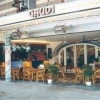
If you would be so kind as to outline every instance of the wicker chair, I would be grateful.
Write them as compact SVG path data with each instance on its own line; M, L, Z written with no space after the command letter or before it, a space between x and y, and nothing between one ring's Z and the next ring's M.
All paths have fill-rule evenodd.
M44 84L44 77L45 69L42 69L36 72L36 81L39 82L37 81L42 80Z
M97 83L96 82L96 79L100 79L100 69L96 69L94 72L92 80L93 80L93 84Z
M0 69L1 73L1 77L2 79L5 75L5 67L1 67L1 71Z
M31 81L32 79L32 72L28 69L30 68L24 68L23 71L23 80L26 80L24 79Z
M74 68L75 76L74 84L82 81L84 82L84 76L83 71L78 67L76 67Z
M64 79L65 75L64 72L64 68L60 66L63 66L59 64L55 65L59 68L58 74L60 75L60 73L63 77Z
M64 70L63 68L59 68L59 72L57 72L63 76L63 79L65 77Z
M15 69L12 69L12 79L15 80L17 78L19 82L19 68Z

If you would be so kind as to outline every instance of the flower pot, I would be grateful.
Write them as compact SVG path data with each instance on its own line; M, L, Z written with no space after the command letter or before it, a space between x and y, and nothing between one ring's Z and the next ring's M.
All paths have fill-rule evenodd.
M52 83L52 79L48 79L48 84L51 84Z
M91 86L91 81L87 82L85 82L87 86Z

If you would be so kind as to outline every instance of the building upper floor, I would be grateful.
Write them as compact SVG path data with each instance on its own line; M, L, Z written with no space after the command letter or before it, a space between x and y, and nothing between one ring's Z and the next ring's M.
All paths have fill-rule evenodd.
M91 1L83 0L85 1L81 0L76 0L72 2L69 2L61 3L57 4L48 6L44 6L40 8L37 8L22 12L14 14L8 16L0 17L0 23L1 27L3 25L5 25L18 22L19 23L23 21L35 20L48 17L54 17L59 15L59 16L63 15L67 15L66 14L70 16L65 19L70 19L70 17L76 18L77 17L81 17L85 16L84 17L92 15L90 14L95 14L95 13L99 14L100 6L100 0L89 0ZM70 14L74 14L73 16ZM87 12L90 11L90 13ZM59 19L61 19L60 17Z
M20 12L19 7L21 10L22 4L23 1L24 1L24 3L25 7L29 8L27 10L33 9L45 6L50 5L61 3L74 1L76 0L5 0L0 0L0 17L9 15L14 14ZM19 2L15 5L18 7L14 7L12 6L15 2L13 1L17 1Z
M39 8L37 8L30 10L18 13L12 15L6 16L0 18L0 33L3 33L1 32L6 31L6 34L12 34L13 31L17 29L20 29L22 33L26 33L24 35L28 37L35 37L51 35L63 34L80 32L87 31L92 31L100 29L99 27L100 23L100 0L89 0L91 1L83 0L77 0L77 1L61 3L53 5L44 6ZM55 32L55 30L60 30L61 30L61 28L65 29L64 32L64 33L60 31L61 32ZM60 27L57 26L66 26L64 27ZM47 29L52 29L51 31ZM66 32L66 28L67 26L67 30ZM58 28L56 29L56 27L58 27ZM24 38L26 38L25 36Z

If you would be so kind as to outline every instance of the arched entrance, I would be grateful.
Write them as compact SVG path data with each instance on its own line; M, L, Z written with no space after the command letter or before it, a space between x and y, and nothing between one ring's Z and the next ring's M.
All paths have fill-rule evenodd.
M61 48L58 53L57 55L58 57L58 63L61 64L62 63L64 65L69 66L70 64L70 67L74 67L79 66L80 67L85 64L93 63L96 59L100 53L99 48L99 46L93 44L87 43L75 43L68 45Z

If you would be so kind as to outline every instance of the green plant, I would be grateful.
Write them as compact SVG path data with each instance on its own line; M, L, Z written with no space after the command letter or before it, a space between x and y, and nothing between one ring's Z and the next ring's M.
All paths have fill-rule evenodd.
M84 72L84 76L86 81L90 81L91 76L92 78L93 73L92 66L87 65L83 65L82 68Z
M47 70L48 75L49 79L55 78L54 79L54 80L58 80L57 79L59 68L55 65L48 65Z

